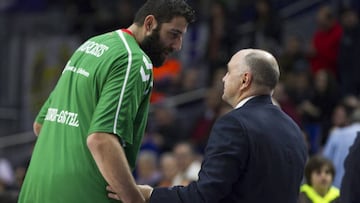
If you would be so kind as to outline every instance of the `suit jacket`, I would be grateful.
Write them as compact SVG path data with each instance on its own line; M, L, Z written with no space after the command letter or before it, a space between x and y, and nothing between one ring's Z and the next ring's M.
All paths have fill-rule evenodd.
M303 171L307 155L305 144L301 131L291 118L284 113L280 108L272 104L270 96L257 96L246 102L242 107L233 110L216 121L211 132L205 151L204 159L198 181L190 183L187 187L176 186L169 188L155 188L150 199L150 203L166 202L173 203L241 203L260 203L264 202L283 203L293 203L297 201L303 175Z
M357 132L357 137L354 143L350 148L350 150L344 164L345 172L344 176L342 180L341 188L340 193L340 198L342 203L360 203L360 172L359 174L360 168L360 164L359 160L360 154L360 132Z

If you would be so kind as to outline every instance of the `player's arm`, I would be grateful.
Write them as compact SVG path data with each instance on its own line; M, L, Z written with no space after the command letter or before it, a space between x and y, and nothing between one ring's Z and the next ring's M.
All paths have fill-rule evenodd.
M42 126L42 125L44 121L49 107L51 102L51 95L53 94L50 94L48 98L41 108L33 124L33 131L36 136L38 136L40 133Z
M87 145L101 173L107 182L122 199L124 203L136 202L140 203L145 201L144 197L141 194L135 183L135 181L132 175L129 167L127 161L124 151L116 135L105 133L93 133L88 136L87 141Z
M102 175L106 181L122 199L123 203L132 202L143 202L145 201L135 183L124 149L121 144L131 145L133 141L134 120L140 105L143 100L144 95L142 76L139 69L143 63L142 55L133 55L133 61L123 60L115 61L101 89L100 95L90 126L87 141L88 147Z
M36 136L38 136L40 132L42 125L43 124L37 123L36 120L33 124L33 131Z

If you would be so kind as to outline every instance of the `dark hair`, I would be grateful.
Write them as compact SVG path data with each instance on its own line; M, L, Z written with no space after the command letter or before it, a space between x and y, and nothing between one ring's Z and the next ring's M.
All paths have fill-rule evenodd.
M162 23L170 22L174 17L178 17L180 16L184 17L187 21L188 23L192 23L195 19L195 13L193 9L183 0L147 0L145 3L137 12L134 19L134 23L138 24L139 25L143 25L146 16L150 15L154 15L154 16L161 26Z
M334 112L336 108L340 107L343 108L344 111L346 115L345 115L347 119L352 120L351 118L353 113L356 108L356 107L353 106L346 101L346 98L343 98L342 100L338 102L336 106L334 107L333 112Z
M248 66L253 74L254 82L258 85L269 87L270 89L274 89L279 79L280 74L279 73L278 68L273 66L278 66L275 61L275 63L274 63L268 59L264 58L265 57L261 54L254 52L250 53L245 56L245 61Z
M315 155L308 160L305 167L305 172L304 170L306 182L310 185L312 185L311 180L311 175L314 171L319 170L324 166L330 167L329 168L330 172L333 178L334 178L335 174L335 169L333 163L328 159L324 157L319 155Z

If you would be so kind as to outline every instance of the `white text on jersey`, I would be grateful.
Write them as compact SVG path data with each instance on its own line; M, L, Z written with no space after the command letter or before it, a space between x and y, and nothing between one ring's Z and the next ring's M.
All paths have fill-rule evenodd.
M109 48L109 47L103 44L101 44L91 41L87 41L77 49L77 51L84 52L88 54L93 55L97 57L99 57L105 53Z
M59 114L58 115L59 110L55 108L48 108L47 114L46 115L45 120L58 123L67 125L75 127L77 127L79 126L79 122L77 118L79 114L71 112L65 110L61 110Z

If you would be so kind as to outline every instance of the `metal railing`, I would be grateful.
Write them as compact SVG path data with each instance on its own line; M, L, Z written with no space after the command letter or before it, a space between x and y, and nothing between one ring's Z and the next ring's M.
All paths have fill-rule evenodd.
M201 88L196 90L177 95L166 98L163 102L170 106L174 107L198 100L204 98L205 94L207 90L206 88ZM1 137L0 138L0 149L6 148L13 147L17 145L27 144L35 141L36 137L32 131L28 131L20 133ZM151 114L152 110L150 110Z
M12 147L17 145L26 144L32 142L36 140L36 137L32 131L26 131L28 132L24 132L16 134L0 137L0 149L5 148Z
M301 0L303 1L299 1L295 2L284 8L280 11L280 16L284 19L288 18L299 13L317 4L326 1L324 0L310 0L312 1L306 0Z
M328 2L325 0L300 0L302 1L297 1L279 10L279 16L286 21L287 19L288 21L291 17L296 15L322 2ZM254 31L255 27L254 23L252 22L248 22L246 23L241 24L243 25L238 26L237 31L239 34L240 35L244 35L253 31Z

